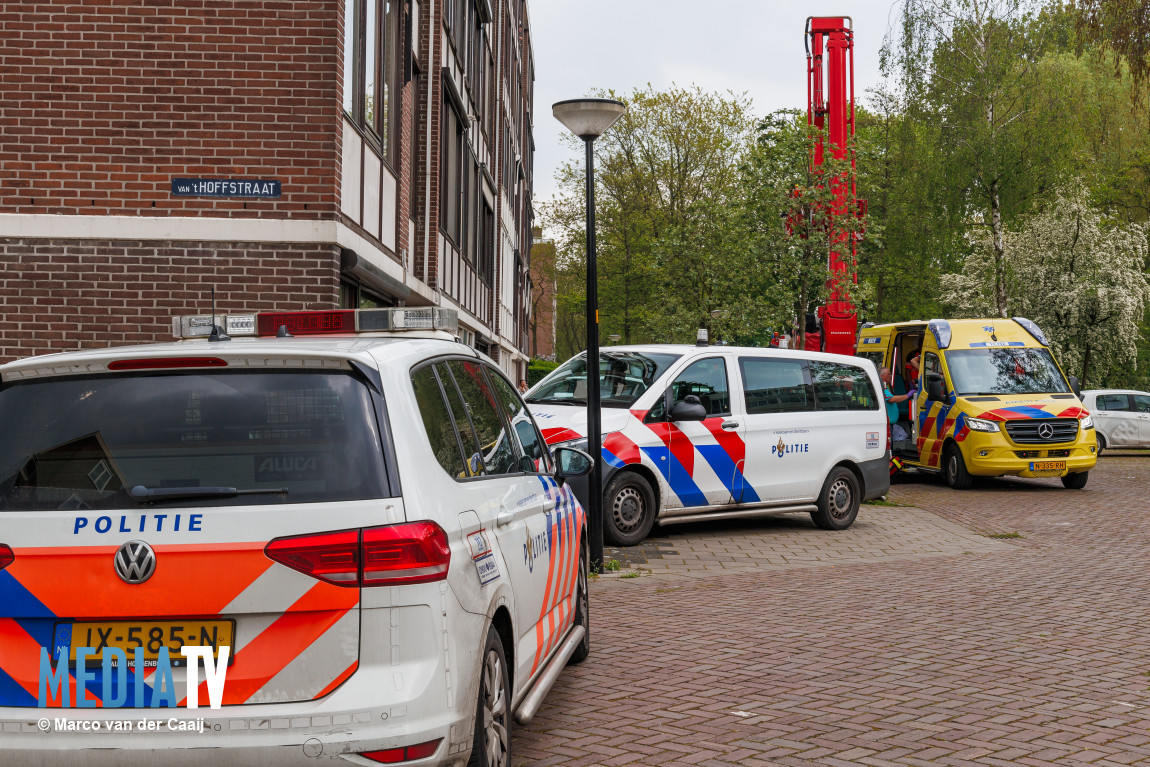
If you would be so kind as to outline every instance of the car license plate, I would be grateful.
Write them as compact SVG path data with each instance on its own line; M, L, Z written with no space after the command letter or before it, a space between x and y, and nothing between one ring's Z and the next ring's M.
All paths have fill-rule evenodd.
M1039 461L1030 463L1030 471L1062 471L1066 470L1066 461Z
M54 645L57 657L68 647L70 665L75 663L77 648L91 647L95 651L87 657L89 666L101 664L106 649L114 647L124 651L130 665L134 663L135 648L142 648L144 661L156 661L162 648L167 647L171 666L183 666L187 661L179 652L183 646L212 646L214 657L219 658L219 648L224 645L233 649L229 656L229 664L234 656L235 620L193 620L165 621L126 621L62 623L56 625Z

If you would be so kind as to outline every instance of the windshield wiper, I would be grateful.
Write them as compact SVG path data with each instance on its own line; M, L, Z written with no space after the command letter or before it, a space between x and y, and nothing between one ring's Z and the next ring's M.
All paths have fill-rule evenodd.
M245 495L255 495L272 494L285 496L289 493L289 488L249 489L239 489L232 487L170 487L150 488L139 484L128 491L130 497L141 503L204 498L224 498Z

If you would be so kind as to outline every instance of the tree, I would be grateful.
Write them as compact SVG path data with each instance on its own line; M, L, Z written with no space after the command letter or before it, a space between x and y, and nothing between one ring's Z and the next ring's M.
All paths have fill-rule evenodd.
M1084 184L1076 183L1060 190L1048 205L1004 233L1007 292L1010 297L1006 310L1010 316L1027 316L1044 329L1065 369L1078 375L1084 385L1100 385L1116 367L1136 364L1141 323L1150 304L1150 284L1147 280L1147 229L1138 223L1108 224L1102 212L1092 207ZM995 268L995 246L985 231L980 232L962 273L942 275L941 282L945 299L963 316L985 316L997 306L992 275Z
M601 334L619 333L627 343L685 341L693 338L695 328L711 325L712 312L726 310L731 300L728 279L740 262L739 233L732 228L739 222L731 211L741 191L740 168L750 146L754 123L747 98L733 94L710 94L693 87L656 91L649 86L622 97L629 111L612 129L596 141L596 206ZM547 229L555 235L560 269L571 275L584 268L585 181L581 143L572 137L568 139L575 157L558 170L559 195L542 210ZM582 289L565 295L560 286L560 316L582 304ZM572 316L560 323L560 335L564 335L563 322L572 327L577 323Z
M1136 85L1141 89L1150 75L1150 10L1144 0L1076 0L1071 3L1077 15L1077 26L1082 35L1082 46L1087 42L1102 43L1114 53L1115 74L1121 76L1123 72L1123 62L1127 65Z
M912 119L937 126L942 161L940 181L944 208L948 216L960 215L989 229L993 246L995 314L1004 316L1009 302L1006 283L1004 229L1010 218L1026 213L1033 203L1059 184L1069 155L1066 126L1050 117L1065 106L1057 101L1062 91L1040 88L1040 36L1045 27L1037 23L1030 4L1020 0L904 0L902 37L896 54L888 41L886 62L898 68Z

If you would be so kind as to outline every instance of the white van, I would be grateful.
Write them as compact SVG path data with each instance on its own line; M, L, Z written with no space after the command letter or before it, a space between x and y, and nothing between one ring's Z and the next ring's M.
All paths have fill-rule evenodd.
M835 530L848 528L857 516L860 502L884 495L889 489L888 426L880 381L873 363L861 358L794 350L708 346L649 345L605 348L600 354L603 447L604 535L614 545L633 545L643 540L655 524L809 511L818 527ZM527 403L550 445L586 448L586 358L581 354L559 367L528 392ZM572 481L577 496L586 501L587 480Z

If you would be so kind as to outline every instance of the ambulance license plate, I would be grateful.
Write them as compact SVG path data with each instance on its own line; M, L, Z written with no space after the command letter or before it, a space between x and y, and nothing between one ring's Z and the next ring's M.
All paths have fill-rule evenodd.
M1030 471L1066 471L1066 461L1038 461L1030 463Z
M88 657L88 665L100 665L108 648L118 648L124 651L130 666L134 661L136 648L142 648L144 661L156 661L162 648L167 647L171 666L185 666L186 660L179 652L183 646L211 646L214 657L218 659L220 646L230 646L229 665L234 655L235 620L205 620L193 619L169 621L122 621L58 623L55 629L54 654L57 658L66 651L71 665L76 663L76 649L83 647L93 648Z

